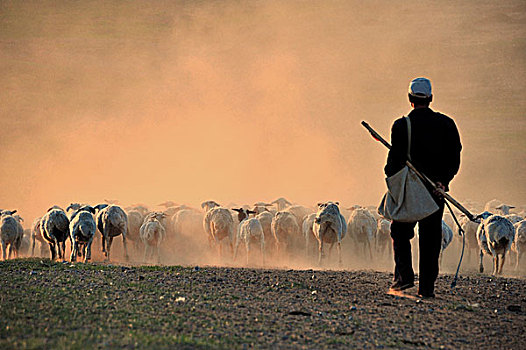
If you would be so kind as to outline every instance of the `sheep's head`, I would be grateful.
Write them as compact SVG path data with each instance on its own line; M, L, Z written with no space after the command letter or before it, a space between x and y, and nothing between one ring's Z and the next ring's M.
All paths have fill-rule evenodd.
M77 203L71 203L66 209L66 211L70 212L68 211L72 210L70 211L75 211L81 208L82 206L81 204Z
M495 209L499 210L503 215L507 215L509 214L509 210L515 208L515 206L509 206L505 204L501 204L501 205L495 207Z
M235 211L238 213L238 218L239 222L240 222L249 217L250 214L257 214L256 212L251 210L240 208L236 209L236 208L231 209Z
M13 210L11 211L7 210L3 210L0 212L0 216L7 216L15 214L17 211L18 210Z
M482 220L484 220L493 215L493 214L487 211L484 211L484 212L475 216L475 221L476 219L479 223Z
M269 210L265 207L267 206L263 206L255 205L253 209L252 210L257 214L259 214L266 211L269 212Z
M51 207L46 211L48 212L55 209L63 211L63 210L60 206L56 205L55 205Z
M201 206L205 211L206 212L207 212L212 209L221 205L214 201L206 201L202 203Z
M97 205L93 207L96 211L98 211L102 210L110 205L106 204L97 204Z
M93 214L97 213L96 212L95 208L88 205L85 205L78 209L78 212L85 211L89 212Z

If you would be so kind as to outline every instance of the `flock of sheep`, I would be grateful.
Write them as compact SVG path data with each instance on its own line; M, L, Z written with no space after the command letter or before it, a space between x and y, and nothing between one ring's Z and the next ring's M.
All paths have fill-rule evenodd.
M295 205L282 197L270 203L259 202L252 206L234 206L224 207L214 201L203 202L200 210L169 201L161 204L165 209L151 212L144 204L123 208L111 201L107 204L90 205L73 203L64 210L58 206L53 206L41 217L35 220L31 229L24 230L21 217L13 210L0 210L1 218L0 230L3 259L17 257L19 253L27 256L35 254L35 242L40 241L41 255L49 248L50 259L66 260L66 240L70 241L70 261L76 261L79 256L85 262L90 261L92 244L99 240L106 260L110 260L111 247L114 238L121 235L125 260L129 259L127 242L132 242L134 252L143 251L142 262L155 261L161 264L161 251L170 245L177 244L177 240L191 234L198 243L205 244L221 259L225 258L224 248L228 248L228 258L237 260L241 244L247 265L257 254L263 266L266 259L278 257L291 260L300 255L322 266L326 260L331 258L333 247L337 247L337 262L342 265L342 242L350 244L353 254L372 261L377 256L382 257L391 254L390 222L378 215L375 207L362 207L357 205L341 210L338 202L318 203L316 208ZM483 254L493 257L493 274L502 273L506 255L511 249L516 255L515 268L519 268L526 246L526 228L525 211L510 214L512 207L494 200L486 203L483 213L477 215L478 223L469 221L466 217L459 217L465 235L468 258L474 253L480 253L480 271L483 272ZM457 229L450 214L444 214L442 251L450 245Z

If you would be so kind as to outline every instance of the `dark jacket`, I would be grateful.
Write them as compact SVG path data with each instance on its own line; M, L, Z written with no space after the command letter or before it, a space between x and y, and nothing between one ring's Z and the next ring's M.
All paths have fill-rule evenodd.
M411 162L417 170L423 173L435 182L440 182L448 188L450 182L459 170L461 146L460 137L456 126L453 120L447 116L427 108L420 108L411 110L409 116L411 123ZM407 156L407 126L406 121L403 117L396 120L392 127L391 139L392 147L388 155L387 163L384 170L387 176L392 176L404 167Z

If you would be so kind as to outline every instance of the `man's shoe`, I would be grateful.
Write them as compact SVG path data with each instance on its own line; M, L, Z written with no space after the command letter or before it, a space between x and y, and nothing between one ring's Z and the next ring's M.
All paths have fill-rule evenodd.
M427 292L420 292L419 290L418 295L419 297L424 298L435 298L435 295L432 291L431 293Z
M406 283L397 281L393 283L390 288L391 291L402 291L411 288L415 286L413 282Z

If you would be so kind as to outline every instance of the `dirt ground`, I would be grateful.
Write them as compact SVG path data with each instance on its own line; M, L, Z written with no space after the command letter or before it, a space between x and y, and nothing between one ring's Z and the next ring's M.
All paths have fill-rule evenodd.
M413 289L404 297L386 294L392 275L385 272L257 269L197 266L181 267L111 265L99 263L90 264L53 263L46 259L19 259L0 263L0 348L54 348L167 348L175 346L182 348L344 348L434 348L441 349L482 348L520 349L526 346L526 280L521 278L499 278L476 274L462 275L455 290L450 289L452 275L442 275L437 282L437 299L418 299Z

